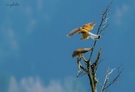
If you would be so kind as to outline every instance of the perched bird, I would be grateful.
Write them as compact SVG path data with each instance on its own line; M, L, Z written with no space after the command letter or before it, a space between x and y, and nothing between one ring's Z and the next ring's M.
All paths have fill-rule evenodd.
M82 66L80 62L80 59L83 58L84 60L83 54L93 49L94 48L78 48L80 49L76 49L73 53L72 56L73 58L77 56L78 56L77 60L78 66L78 72L80 72L80 67Z
M85 40L91 38L94 40L96 40L100 38L100 35L94 34L88 31L91 31L95 25L96 23L97 22L92 22L87 24L86 23L83 27L77 28L76 28L73 30L68 34L67 33L67 37L70 37L74 35L75 34L79 33L80 34L81 32L82 36L81 40Z
M77 56L80 58L84 55L83 54L93 49L94 48L78 48L80 49L76 49L73 53L72 56L73 58Z

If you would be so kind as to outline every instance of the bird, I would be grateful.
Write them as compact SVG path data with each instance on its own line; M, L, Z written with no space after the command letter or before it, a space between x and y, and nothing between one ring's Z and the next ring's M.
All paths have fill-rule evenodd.
M73 58L77 56L79 57L77 58L81 58L83 55L85 53L93 49L94 48L79 48L77 49L73 52L72 57Z
M102 37L100 35L94 34L88 31L91 31L94 27L96 24L96 22L92 22L85 24L81 27L73 29L70 33L67 34L67 37L70 37L74 35L75 34L79 33L80 34L81 32L82 36L81 40L86 40L90 38L92 38L94 40L100 39Z
M83 54L93 49L94 48L79 48L77 49L73 52L72 57L73 58L77 56L78 56L77 60L78 66L78 72L82 71L81 70L80 66L81 67L82 66L80 62L81 58L86 59L83 57ZM85 61L87 60L83 60Z

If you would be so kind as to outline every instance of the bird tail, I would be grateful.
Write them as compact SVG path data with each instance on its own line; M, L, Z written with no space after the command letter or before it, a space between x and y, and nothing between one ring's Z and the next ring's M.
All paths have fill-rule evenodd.
M101 38L101 35L94 34L90 32L88 32L88 34L90 37L91 38L94 40L97 40Z

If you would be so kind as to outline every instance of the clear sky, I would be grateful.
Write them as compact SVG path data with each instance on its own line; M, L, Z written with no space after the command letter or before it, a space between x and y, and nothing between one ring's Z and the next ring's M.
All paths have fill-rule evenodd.
M96 33L99 24L101 19L100 11L104 10L109 3L112 2L112 5L110 10L108 23L110 23L109 29L106 31L104 31L104 35L102 37L98 42L97 47L96 45L97 51L101 46L103 50L101 58L104 61L99 65L98 72L98 78L101 84L106 71L107 67L113 68L117 67L122 64L124 69L118 83L117 83L110 88L110 92L133 92L135 89L134 87L135 83L135 73L134 68L135 63L134 59L135 55L134 53L135 51L134 46L135 48L135 32L134 28L135 24L135 0L97 0L34 0L1 0L0 3L0 61L0 92L90 92L89 83L86 75L76 79L77 68L76 59L71 57L72 53L76 48L85 47L91 47L93 42L92 38L86 41L80 40L81 35L76 35L71 38L67 38L65 35L75 28L81 26L86 23L93 21L97 23L93 31L91 32ZM9 5L14 3L18 4L11 7ZM90 55L86 55L87 58Z

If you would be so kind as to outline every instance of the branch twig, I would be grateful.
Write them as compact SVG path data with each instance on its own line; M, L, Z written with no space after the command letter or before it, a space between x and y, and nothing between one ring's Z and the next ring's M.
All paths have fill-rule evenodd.
M104 92L106 90L116 82L120 76L122 72L122 70L120 71L119 72L113 80L108 84L109 77L111 73L115 70L119 68L120 67L113 69L109 69L108 67L107 71L104 81L103 86L102 84L101 92Z

